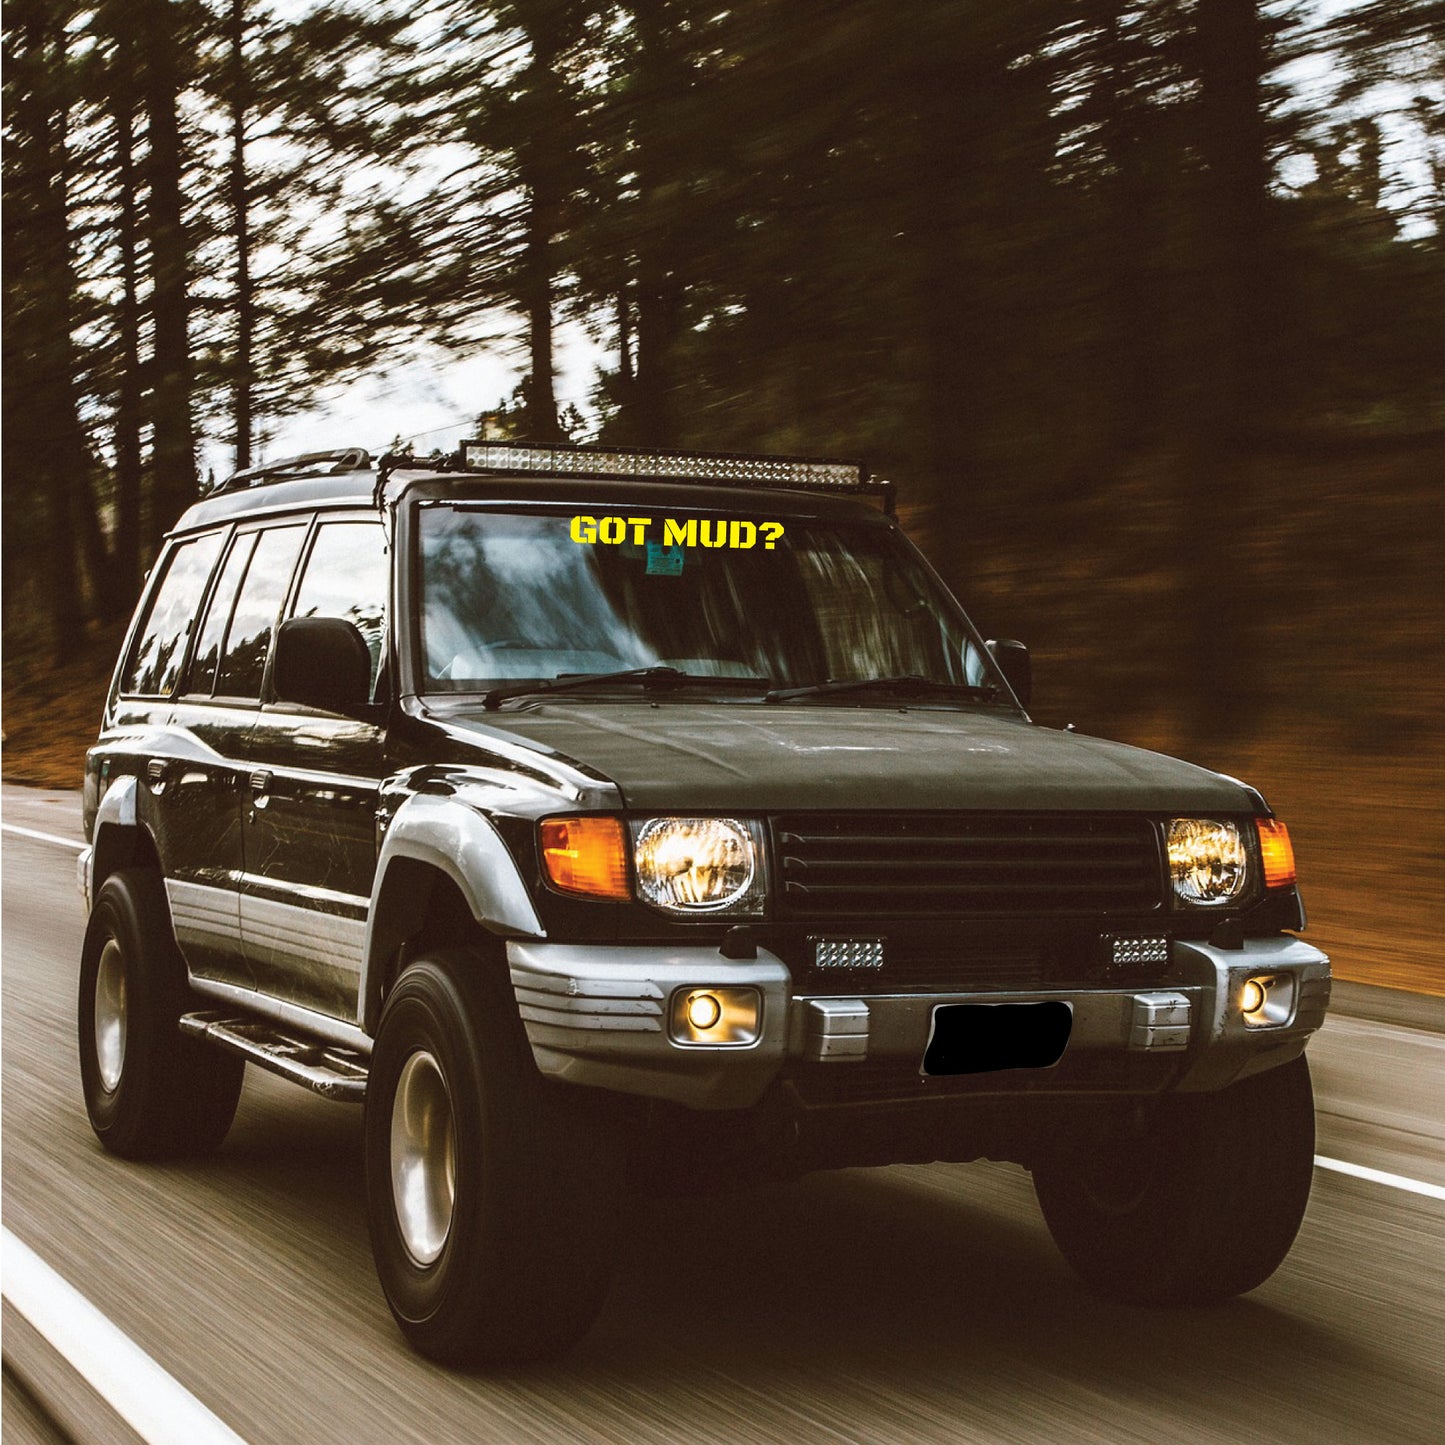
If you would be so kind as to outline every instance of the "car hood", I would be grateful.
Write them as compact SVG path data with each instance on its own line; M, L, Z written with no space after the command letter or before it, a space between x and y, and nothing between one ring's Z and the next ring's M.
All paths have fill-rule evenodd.
M490 712L452 704L429 711L458 738L481 745L522 742L604 776L617 786L627 807L641 810L920 809L1070 809L1150 811L1246 811L1256 806L1254 794L1234 780L1165 756L1108 741L1042 728L1013 715L960 710L727 703L568 700Z

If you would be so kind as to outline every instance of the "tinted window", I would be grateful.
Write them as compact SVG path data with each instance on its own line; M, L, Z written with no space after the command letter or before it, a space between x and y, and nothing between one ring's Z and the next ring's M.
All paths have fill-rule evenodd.
M252 555L226 637L215 693L222 697L259 698L272 633L290 582L305 528L294 526L262 531Z
M371 694L374 699L385 636L389 573L383 531L378 523L323 523L307 561L292 616L338 618L350 621L359 629L371 653Z
M191 627L198 612L204 589L220 549L222 537L215 534L182 544L171 555L165 575L159 584L121 689L127 693L162 697L172 692L182 664Z
M198 637L187 693L210 695L214 686L226 628L241 578L250 559L256 538L254 534L245 534L237 537L223 567Z

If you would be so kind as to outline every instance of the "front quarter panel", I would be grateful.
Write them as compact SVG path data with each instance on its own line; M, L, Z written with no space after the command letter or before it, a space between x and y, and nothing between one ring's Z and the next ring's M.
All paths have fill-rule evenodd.
M443 873L457 885L474 919L489 931L503 937L544 937L545 931L515 861L495 826L470 802L453 795L439 796L416 794L405 799L394 813L387 815L368 914L360 991L360 1025L372 1034L379 1018L386 971L389 961L416 924L413 903L404 882L408 870L396 866L407 859Z

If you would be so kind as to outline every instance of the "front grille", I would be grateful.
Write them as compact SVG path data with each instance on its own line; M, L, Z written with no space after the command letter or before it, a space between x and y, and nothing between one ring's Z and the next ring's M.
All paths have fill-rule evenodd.
M1033 917L1145 912L1160 906L1162 875L1157 831L1147 819L1127 816L939 813L786 814L773 820L775 851L781 877L780 908L783 917L802 919L1000 915Z

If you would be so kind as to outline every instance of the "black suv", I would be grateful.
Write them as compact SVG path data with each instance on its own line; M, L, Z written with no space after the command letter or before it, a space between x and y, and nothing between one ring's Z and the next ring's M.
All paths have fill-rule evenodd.
M1048 1226L1074 1268L1097 1289L1150 1304L1221 1299L1264 1281L1288 1252L1311 1186L1314 1114L1304 1048L1329 1001L1328 959L1306 943L1287 831L1249 786L1171 759L1030 723L1027 652L1017 643L986 643L893 520L891 490L845 462L470 444L446 460L325 453L237 476L186 512L164 546L125 644L86 773L81 887L90 911L78 993L81 1068L91 1121L107 1149L133 1158L213 1149L229 1129L247 1061L364 1109L368 1211L377 1269L396 1320L418 1348L443 1361L543 1355L586 1332L608 1287L609 1232L624 1192L860 1164L993 1157L1029 1167Z

